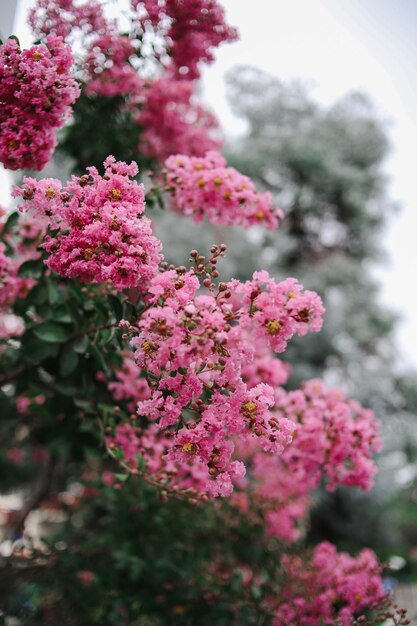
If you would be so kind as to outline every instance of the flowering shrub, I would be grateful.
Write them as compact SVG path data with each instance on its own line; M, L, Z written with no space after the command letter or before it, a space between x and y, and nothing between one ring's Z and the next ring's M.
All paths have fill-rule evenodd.
M69 116L70 108L79 95L79 88L70 71L74 60L69 46L64 44L61 38L51 34L45 39L45 44L41 44L22 51L16 39L8 39L5 44L0 45L0 161L9 169L42 169L50 159L56 144L56 133Z
M51 157L55 134L79 91L69 71L73 59L66 41L85 40L75 72L82 85L83 106L100 102L118 119L126 114L140 129L136 150L139 164L152 165L151 184L138 182L139 167L97 147L104 172L89 162L86 172L64 184L57 179L27 177L13 190L21 213L11 213L1 227L0 256L0 392L4 409L5 460L19 473L20 484L39 476L31 497L10 520L11 558L19 560L19 572L29 557L52 568L29 603L35 623L58 623L69 614L71 623L94 624L220 624L352 624L366 610L371 620L380 618L376 604L388 605L376 556L367 549L354 558L324 542L310 555L293 554L290 544L303 537L312 494L323 482L330 491L340 484L369 490L375 470L372 454L381 447L374 413L317 380L305 382L300 390L285 390L290 366L279 359L294 336L321 331L324 309L320 296L290 277L279 281L261 269L246 280L220 280L220 267L227 245L213 243L208 255L192 249L187 266L168 265L145 209L159 203L194 219L225 225L277 227L283 216L268 194L257 192L251 180L226 164L208 133L215 123L192 99L192 82L199 74L199 62L212 60L212 48L236 37L217 2L204 0L133 2L132 32L121 34L98 3L67 0L38 0L29 18L36 34L46 41L22 53L14 39L1 46L0 76L8 76L2 97L10 117L0 116L2 135L23 119L40 119L32 143L7 144L6 166L41 168ZM29 536L25 523L32 510L43 506L60 511L68 523L64 540L46 547ZM50 99L49 118L37 109L36 88ZM89 154L84 142L75 154L79 169ZM144 43L158 35L162 42L150 50ZM120 139L110 126L109 141ZM394 623L406 624L402 612ZM84 592L85 604L75 597Z

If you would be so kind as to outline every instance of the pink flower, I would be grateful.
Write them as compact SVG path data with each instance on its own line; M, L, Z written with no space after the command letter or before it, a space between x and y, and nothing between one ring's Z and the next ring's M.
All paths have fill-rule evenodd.
M92 585L96 577L96 576L92 571L88 570L81 570L76 573L77 577L83 587L88 588Z
M73 0L37 0L35 5L31 10L29 14L29 23L36 37L41 38L53 33L61 37L66 40L72 33L73 29L78 29L83 32L84 37L91 33L104 33L108 28L108 23L104 16L103 9L99 2L92 0L88 0L83 3L79 3L75 4Z
M307 626L332 626L337 623L343 626L349 626L354 615L381 600L385 595L381 578L381 570L375 554L369 549L362 550L356 558L344 552L338 553L333 545L328 542L324 542L316 546L307 564L300 556L283 555L282 563L285 574L285 581L279 597L279 604L272 626L286 626L290 624L303 624Z
M51 158L56 142L56 133L70 115L71 107L79 95L79 88L71 73L73 58L70 47L64 43L60 37L50 34L46 39L46 44L41 44L22 51L15 39L8 39L0 48L0 161L9 169L42 169Z
M270 229L276 228L282 216L282 212L272 207L270 194L257 192L251 180L233 168L227 167L224 159L218 152L210 151L200 158L186 156L187 153L174 155L167 159L163 173L166 187L170 193L173 208L199 222L205 217L214 224L229 225L240 225L247 228L255 224L264 224Z
M110 31L95 39L93 44L88 51L85 63L85 68L90 78L87 82L85 92L90 95L98 95L107 97L124 96L139 96L143 89L143 80L129 60L136 55L136 50L129 37Z
M144 130L141 136L140 150L146 155L163 161L171 155L179 152L189 155L202 155L208 150L219 148L220 142L216 135L218 131L218 124L214 115L204 109L193 96L194 87L192 83L187 81L178 81L165 76L147 84L143 96L143 103L140 112L136 114L137 121Z
M58 179L45 179L38 181L25 177L23 187L15 189L14 196L20 195L27 201L19 208L31 209L35 215L47 216L51 228L57 232L46 237L42 246L49 254L45 264L65 278L78 278L84 282L102 283L109 280L119 290L131 287L144 288L157 272L161 256L161 244L152 234L151 222L143 214L145 205L143 186L132 179L138 172L137 165L118 162L111 156L104 162L105 174L101 177L95 167L88 168L88 175L73 178L64 188Z
M369 489L376 469L372 456L380 447L377 423L371 411L350 400L338 389L327 389L321 381L313 380L305 383L300 390L288 392L281 388L275 389L275 405L272 410L273 416L270 421L287 419L295 431L293 441L283 450L281 455L272 455L265 452L261 441L241 439L237 442L235 456L244 460L248 469L248 479L243 486L251 502L255 504L256 510L269 535L279 537L288 542L293 542L300 536L310 503L311 494L324 480L329 491L341 484Z
M241 283L233 279L229 284L230 290L242 297L242 311L240 319L241 327L254 334L262 341L266 340L274 351L283 353L289 340L294 334L303 335L310 331L319 331L322 325L324 309L321 299L314 291L303 291L303 287L294 278L289 278L279 283L275 282L266 271L254 272L252 280Z
M202 62L209 63L213 61L213 49L222 43L234 41L237 37L237 31L226 24L224 17L224 9L214 0L189 0L185 3L180 0L131 0L132 7L137 13L143 29L150 24L155 28L159 36L165 37L165 44L171 60L170 70L176 77L194 80L198 78L200 74L198 64Z

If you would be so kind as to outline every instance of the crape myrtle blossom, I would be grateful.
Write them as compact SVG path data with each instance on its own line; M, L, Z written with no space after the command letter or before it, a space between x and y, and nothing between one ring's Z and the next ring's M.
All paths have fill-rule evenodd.
M384 598L386 594L383 587L381 577L381 568L373 551L365 548L355 558L344 552L338 553L335 547L328 542L321 542L314 550L308 563L299 556L285 555L282 559L285 576L283 587L278 597L273 626L285 626L299 624L307 626L333 626L338 623L342 626L350 626L352 619L366 607L370 607Z
M23 278L18 275L20 266L26 261L41 257L37 247L45 233L42 224L28 220L25 216L19 216L15 226L6 233L1 233L5 225L0 224L0 235L3 239L0 244L0 338L4 339L22 334L24 330L23 320L12 312L13 306L17 299L23 299L37 282L32 278Z
M144 287L153 277L158 270L158 264L161 259L161 243L153 236L150 220L143 215L145 206L143 185L132 179L138 172L137 164L133 163L116 162L111 155L104 163L105 172L102 177L94 167L89 167L87 176L75 177L65 186L57 179L45 179L38 181L28 177L23 178L23 186L14 190L14 196L22 196L25 201L19 208L32 211L33 216L48 217L50 231L41 246L48 254L45 262L47 266L65 278L77 278L84 282L102 283L110 280L116 289L121 290L130 287Z
M292 420L297 426L296 445L282 458L289 467L300 465L304 468L305 474L313 484L317 485L322 475L326 477L326 486L329 491L333 491L337 485L356 486L368 491L372 486L376 469L372 456L381 449L378 425L372 410L364 408L357 402L348 399L342 391L336 388L326 389L323 382L315 379L304 383L300 390L287 392L282 389L277 390L275 397L275 413Z
M377 424L373 412L350 400L339 389L326 389L320 380L312 380L303 384L300 390L289 392L280 387L275 389L275 405L272 413L280 419L284 417L293 423L294 432L293 441L280 456L267 455L254 441L241 441L237 447L237 454L244 459L248 469L248 480L243 486L244 492L235 500L236 507L244 512L244 508L249 506L260 513L269 535L278 537L290 543L299 538L301 525L304 521L310 505L310 494L324 481L328 491L333 491L338 485L355 486L367 490L371 488L376 469L372 456L381 446Z
M61 37L51 34L46 37L45 44L37 45L22 51L16 39L8 39L0 48L0 160L7 169L42 169L51 158L56 144L56 134L58 129L63 126L70 114L72 105L79 95L79 86L71 74L72 65L74 60L69 46L63 43Z
M196 259L196 268L187 271L183 268L167 269L154 279L145 296L146 308L137 324L138 333L132 340L137 365L145 371L151 391L150 397L138 403L139 421L144 419L157 425L160 432L165 432L164 459L180 468L194 467L198 472L198 486L190 479L189 483L211 496L231 494L233 481L243 478L244 469L238 454L234 456L235 442L241 439L257 440L260 450L280 456L291 440L296 425L284 416L278 417L273 413L275 395L273 387L256 379L249 365L261 361L263 368L268 367L267 359L268 343L264 337L263 343L256 338L256 333L247 334L246 311L231 305L231 284L221 283L216 289L209 278L202 281L209 290L200 294L200 275L205 276L205 267L194 250L191 257ZM279 363L277 368L270 367L270 381L277 383L284 380L287 374L285 366ZM212 249L213 259L223 253L215 245ZM181 484L183 469L178 469L176 483ZM279 289L279 285L269 278L269 287ZM299 285L298 294L304 307L303 290ZM200 480L205 467L205 483ZM140 451L142 444L139 436L137 446ZM292 303L291 313L297 309ZM281 309L275 314L283 316Z
M108 97L128 95L132 97L140 93L143 81L129 60L137 54L137 49L133 44L129 36L123 34L119 34L117 22L106 18L102 5L98 2L92 0L82 3L75 3L71 0L39 0L31 11L29 17L29 22L35 35L42 39L49 33L53 33L72 43L77 39L76 35L82 36L83 51L78 60L77 75L85 85L85 92L92 97L98 95Z
M304 290L303 286L294 278L288 278L278 283L265 271L254 272L253 279L242 283L232 278L229 284L230 289L241 298L240 326L250 333L263 343L266 341L275 352L283 352L289 340L296 334L302 336L311 331L317 332L321 329L323 322L324 307L320 298L315 292Z
M199 62L211 63L214 59L212 50L224 42L231 42L237 39L237 31L225 22L224 9L214 0L189 0L185 3L181 0L132 0L131 4L144 31L151 24L159 36L165 39L165 46L170 58L169 69L175 77L194 80L200 77Z
M205 109L194 96L194 86L192 82L175 80L166 75L146 84L143 92L141 105L136 113L133 109L133 114L138 123L143 129L140 142L140 148L143 154L157 159L162 162L173 154L180 153L192 156L203 156L207 151L219 148L220 144L218 123L214 115Z
M96 39L87 52L85 70L89 78L86 84L85 91L88 95L98 95L107 97L122 96L137 97L142 94L144 81L129 60L136 54L136 49L128 36L119 34L110 30Z
M94 0L87 0L83 2L74 2L74 0L37 0L35 6L29 11L29 23L35 36L40 39L45 37L51 33L55 34L66 40L70 38L74 29L78 29L82 32L84 36L92 34L95 36L107 32L109 26L100 3Z
M136 410L137 402L148 399L150 395L150 388L145 378L141 376L141 368L135 363L132 351L126 350L122 356L122 364L120 369L116 370L115 375L116 381L108 381L108 388L116 402L125 401L128 409L133 414ZM103 373L100 378L104 377Z
M198 222L205 217L214 224L225 225L240 225L247 228L256 224L264 224L270 229L276 228L283 215L281 211L272 207L272 200L269 193L258 193L250 179L231 167L226 167L226 161L218 152L210 151L203 157L188 157L184 154L176 154L166 159L163 173L164 185L170 194L172 206L176 210Z

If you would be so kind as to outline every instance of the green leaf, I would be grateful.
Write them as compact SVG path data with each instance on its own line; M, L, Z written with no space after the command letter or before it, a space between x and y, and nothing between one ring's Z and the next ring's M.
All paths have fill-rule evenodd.
M93 357L98 365L104 372L107 376L111 375L111 373L108 367L103 354L94 344L90 343L89 347L89 351L90 353Z
M72 330L60 325L50 321L47 321L33 328L33 333L40 339L46 342L53 343L62 343L68 340L71 335Z
M8 39L12 39L16 41L20 48L20 42L17 36L16 35L12 35L8 37Z
M90 414L95 414L96 410L93 403L90 401L80 397L75 397L74 399L74 403L77 407L82 409L85 413Z
M75 352L73 347L69 346L63 353L60 359L60 372L62 376L67 376L75 371L77 367L79 358L77 353Z
M34 337L22 346L24 350L25 356L27 361L31 363L36 363L44 360L54 356L58 353L59 345L45 342Z
M69 323L73 323L73 320L69 311L66 306L61 306L55 309L54 308L53 320L56 322L65 323L63 324Z
M59 302L63 299L62 293L57 284L49 277L48 277L46 281L48 300L51 305L57 304Z
M73 349L76 353L81 354L85 354L87 351L89 344L88 336L87 335L83 335L74 341L72 345L73 345Z
M9 215L9 216L6 221L2 230L2 236L11 231L17 223L19 218L19 214L16 210Z
M58 391L61 394L65 396L73 396L77 392L77 388L73 385L69 383L61 382L59 382L59 383L55 381L54 386L54 390Z
M108 297L110 305L118 321L122 319L123 317L123 305L119 298L118 297L113 295L109 295Z
M19 268L18 272L18 276L24 278L29 278L38 279L42 276L43 270L43 263L41 259L35 260L30 260L23 263Z

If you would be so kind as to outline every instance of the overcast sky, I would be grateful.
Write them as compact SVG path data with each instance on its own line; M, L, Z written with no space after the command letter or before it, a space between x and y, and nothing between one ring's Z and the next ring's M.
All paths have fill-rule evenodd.
M401 203L402 211L391 222L384 241L390 256L390 264L379 273L383 284L382 300L405 316L399 329L398 338L404 362L417 363L417 298L415 272L417 257L416 231L417 221L414 153L417 142L417 75L415 67L417 56L417 0L255 0L220 0L226 9L229 22L239 28L241 39L238 43L223 46L216 54L216 63L204 71L204 96L217 113L226 131L238 132L239 126L230 113L225 99L224 74L237 64L252 64L283 79L300 78L310 84L315 98L324 104L330 104L350 90L362 89L371 96L380 115L390 123L388 128L393 151L385 167L390 179L389 190L391 197ZM26 45L28 35L23 26L23 15L31 0L20 0L16 31ZM5 10L15 0L0 0L0 16ZM6 202L7 186L0 190L0 202Z

